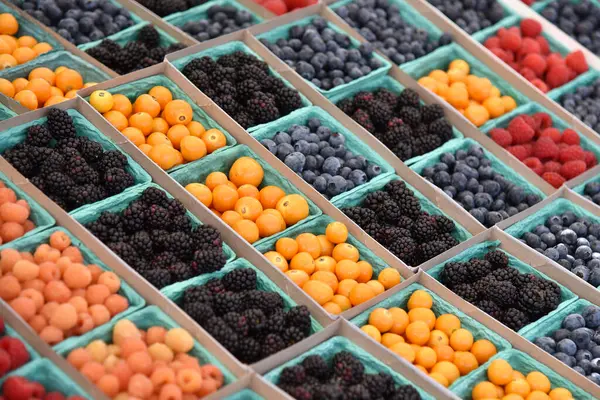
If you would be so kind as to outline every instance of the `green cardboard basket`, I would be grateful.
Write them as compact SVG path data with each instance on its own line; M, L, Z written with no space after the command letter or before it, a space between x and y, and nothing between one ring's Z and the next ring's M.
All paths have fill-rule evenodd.
M225 400L263 400L264 398L255 392L250 389L244 389L236 393L226 397Z
M148 22L140 20L134 25L103 39L79 45L78 48L84 51L97 46L105 39L110 39L122 46L134 41L137 39L139 32L145 25L152 25ZM166 47L179 42L173 38L161 29L157 27L155 27L159 34L160 39L159 44L162 47Z
M344 93L352 87L365 81L386 75L391 66L390 62L375 52L373 52L373 57L380 61L382 66L366 75L345 84L326 90L319 88L310 81L305 79L305 81L320 93L329 98L334 95L338 95ZM289 24L283 25L257 36L259 40L266 40L271 43L275 43L279 39L285 39L289 38L289 29L296 26L305 26L312 23L316 16L309 16ZM358 48L360 44L358 40L350 36L337 26L331 22L327 22L327 27L338 33L348 36L351 42L352 48Z
M23 343L29 355L29 359L25 365L42 357L31 347L27 341L25 341L21 335L9 325L5 324L4 334L0 336L0 338L6 336L18 339Z
M571 314L580 314L586 307L594 304L584 299L578 299L562 309L557 314L542 317L534 327L523 334L523 337L532 342L536 339L545 336L551 336L554 332L562 327L562 322L565 317Z
M139 95L146 94L155 86L163 86L169 89L173 95L173 99L185 100L192 107L193 115L193 120L201 123L207 130L213 128L220 130L226 136L226 145L210 154L205 155L202 159L210 159L213 154L217 154L230 147L238 143L232 136L217 123L182 90L181 88L165 75L161 74L152 76L117 86L107 90L112 94L121 94L126 96L133 104ZM179 165L172 168L166 172L170 173L184 166L199 161L199 160ZM85 99L89 101L89 97Z
M452 262L465 262L472 258L481 258L490 251L495 250L500 245L500 241L487 241L475 245L455 256L443 262L432 267L425 272L441 283L440 277L442 270L447 263ZM509 266L524 274L531 273L537 277L557 283L560 288L562 301L557 308L546 315L556 315L560 310L573 302L577 299L576 295L568 289L539 271L535 268L529 265L510 254L505 252L509 260ZM527 325L516 333L523 335L538 324L539 320Z
M393 377L394 381L397 385L412 385L419 393L422 400L433 400L434 398L419 387L415 385L410 381L359 346L355 344L347 338L342 336L335 336L318 345L301 355L281 365L267 373L264 377L266 380L274 384L278 383L281 373L284 368L300 364L307 357L313 355L319 355L324 358L327 362L331 362L335 354L342 351L347 351L351 353L363 364L365 373L374 374L381 372L389 374Z
M432 310L437 317L443 314L450 314L455 315L460 319L461 327L467 329L473 334L474 340L486 339L494 344L498 353L512 348L511 344L506 340L494 332L439 297L432 291L417 283L414 283L405 288L363 312L351 320L350 322L359 327L367 325L371 312L378 308L384 308L399 307L406 310L406 306L409 298L415 291L419 290L427 292L433 299L433 303ZM453 382L449 389L457 385L471 373L469 373Z
M0 121L1 121L12 118L13 117L17 115L17 114L7 107L1 104L0 105Z
M365 186L370 186L394 172L393 167L360 139L331 116L324 110L318 107L315 106L302 109L300 113L286 116L259 130L253 132L252 135L259 141L266 139L272 139L278 131L285 131L291 126L295 124L302 125L306 125L311 118L317 118L321 121L322 125L329 127L332 131L341 133L345 138L345 146L347 151L350 151L356 155L361 155L366 157L370 164L375 164L381 166L381 172L378 176L355 188L335 196L330 199L331 203L337 205L357 190Z
M271 185L277 186L283 190L287 194L300 194L305 198L309 206L309 214L306 218L276 234L259 240L252 244L256 247L270 239L276 239L288 235L292 228L298 226L302 225L313 218L322 214L321 210L289 181L280 175L278 171L257 155L249 148L244 145L238 145L222 152L220 157L213 160L203 160L186 166L171 174L172 178L185 187L187 185L191 183L204 183L207 176L212 172L218 171L228 174L231 167L234 162L241 157L250 157L254 159L260 164L264 171L264 178L258 189Z
M579 194L583 196L588 196L588 195L585 190L586 185L590 183L596 182L600 182L600 175L595 175L597 176L593 176L584 182L577 186L572 189L574 191Z
M151 181L151 176L126 153L122 149L101 133L102 132L75 109L70 109L66 111L72 117L78 137L86 137L101 144L104 150L116 150L124 154L128 162L126 169L134 177L134 185L126 189L123 193L127 192L138 185L147 183ZM43 117L6 130L0 136L0 154L2 154L7 150L24 141L27 135L27 129L32 126L46 123L48 117ZM77 211L84 210L97 203L84 205L69 212L71 215ZM111 196L106 199L113 199L115 196Z
M64 228L55 227L44 231L32 236L26 237L13 242L10 247L21 252L26 251L33 253L38 246L42 244L48 243L50 237L54 232L59 231L65 232L70 237L72 245L80 249L85 264L95 264L105 271L113 271L108 267L86 246ZM125 311L111 318L112 321L116 320L133 312L141 308L145 305L145 300L131 288L127 282L122 280L120 289L118 293L126 298L129 303L129 308ZM80 341L85 340L102 327L96 327L82 336L72 336L53 346L53 349L57 352L70 350L76 347Z
M219 46L210 48L172 61L172 64L181 71L191 60L207 56L216 60L225 55L240 51L251 55L260 60L265 61L241 41L234 41ZM279 79L287 86L293 89L296 89L276 71L271 67L269 67L271 75ZM246 129L248 132L252 132L261 128L273 122L273 121L267 123L255 125ZM302 93L298 92L302 100L303 107L311 106L312 104ZM296 113L302 108L293 111L287 115L290 115Z
M576 91L576 89L580 87L591 86L596 80L600 79L600 71L593 70L589 70L561 87L551 91L546 95L553 100L562 105L561 100L563 96L568 93L572 93ZM570 112L576 117L577 119L577 115L573 112Z

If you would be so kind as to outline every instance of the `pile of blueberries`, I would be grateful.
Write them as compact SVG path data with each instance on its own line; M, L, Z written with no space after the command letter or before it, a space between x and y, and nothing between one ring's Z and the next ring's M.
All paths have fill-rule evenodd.
M587 183L584 187L584 197L585 197L596 204L600 205L600 181L595 181L597 182L591 182Z
M556 25L561 29L595 54L600 55L600 8L589 0L574 1L568 0L551 1L541 12L541 15Z
M109 0L26 0L19 5L25 11L42 23L50 27L65 39L74 44L79 45L102 39L134 25L131 15L127 9L118 6Z
M289 167L328 199L352 189L367 182L382 173L380 166L369 161L363 156L357 155L346 148L344 135L339 132L334 132L317 118L310 118L305 125L294 124L285 131L280 131L271 139L262 139L261 143Z
M538 195L528 193L521 187L511 182L493 168L490 160L486 158L482 148L476 145L472 145L466 150L460 149L454 153L446 152L441 154L437 163L432 166L424 168L420 173L424 178L442 189L445 193L456 201L484 226L490 227L528 208L541 200Z
M416 27L403 19L398 6L391 4L389 0L357 0L345 5L341 6L334 11L366 39L395 63L400 64L414 60L432 52L440 47L452 43L452 37L445 32L439 39L432 39L427 30Z
M501 5L497 0L428 0L428 2L434 6L460 27L468 33L472 34L495 24L505 17L504 10Z
M577 216L571 211L567 211L559 215L550 216L543 225L536 226L533 231L524 233L520 240L581 278L595 287L600 287L600 224L591 222L586 218Z
M260 40L268 49L285 62L304 78L323 90L328 90L368 75L383 66L382 62L374 56L374 47L369 43L365 43L356 48L348 35L336 31L330 27L327 21L321 17L315 17L310 24L301 26L297 25L290 27L287 39L282 38L272 42L264 38Z
M206 41L224 35L228 34L241 29L245 29L251 26L257 22L251 13L247 11L231 5L214 5L207 9L205 19L194 20L186 22L181 28L184 31L200 42Z
M559 100L561 104L565 109L573 114L585 124L597 132L600 132L600 78L590 84L578 86L576 90L562 95Z
M549 336L540 337L534 340L534 344L553 356L579 373L583 375L596 384L600 386L600 308L594 305L589 305L582 310L581 313L573 313L566 316L562 321L561 328L556 330Z

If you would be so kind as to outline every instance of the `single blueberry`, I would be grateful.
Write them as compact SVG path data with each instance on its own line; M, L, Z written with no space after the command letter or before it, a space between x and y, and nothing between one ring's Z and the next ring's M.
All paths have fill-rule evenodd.
M326 178L321 175L321 176L316 177L312 185L315 189L321 193L325 193L327 188L327 182Z
M577 276L587 282L589 278L590 272L590 271L586 266L582 265L578 265L577 261L579 261L580 260L576 260L576 261L573 265L574 267L571 272L572 272Z
M552 336L556 343L570 336L570 330L568 329L563 328L555 331L552 335ZM564 320L563 323L564 325Z
M436 172L433 176L433 181L436 186L441 187L448 186L451 182L451 178L448 172L444 171L438 171L440 172Z
M322 171L333 176L337 175L341 167L341 163L339 159L333 156L331 156L326 158L321 169L322 169Z
M312 155L309 155L305 157L305 164L304 168L308 170L313 170L313 171L317 169L317 161L316 157Z
M344 145L345 143L345 139L344 135L338 132L333 132L330 136L328 140L331 146L336 147L340 145Z
M297 141L294 145L294 150L301 153L306 155L310 153L310 147L309 143L306 140L302 139Z
M580 259L586 261L592 258L592 251L590 247L585 245L584 245L577 247L575 251L574 256L576 259Z
M346 188L346 180L342 177L338 175L337 175L335 176L334 176L328 181L327 186L327 194L333 197L334 196L338 195L344 192Z
M262 141L261 139L261 144L268 149L271 153L276 154L277 152L277 145L273 140L269 139L263 139Z
M369 164L366 169L366 173L369 179L371 179L381 174L381 169L378 165L374 164Z
M590 305L583 309L582 314L581 314L585 321L585 325L587 328L594 329L600 327L600 307L594 305Z
M339 172L339 175L346 179L348 179L348 177L352 171L352 169L347 166L345 166L341 168Z
M478 193L479 191L479 183L477 179L475 178L470 178L467 182L467 190L473 193Z
M507 200L510 204L517 205L521 204L525 198L525 194L523 188L522 188L518 186L515 186L511 189L510 189L507 195Z
M579 349L587 349L591 342L592 336L587 330L587 328L578 328L571 332L570 339L576 344Z
M273 141L277 144L287 143L290 144L292 143L292 139L290 135L286 132L282 131L280 131L273 137Z
M493 200L492 196L490 194L486 193L476 193L474 197L475 207L482 207L488 209L491 207Z
M565 364L570 367L573 367L573 364L569 356L569 355L566 354L562 352L558 352L554 354L555 359L556 358Z
M533 233L527 232L523 235L523 237L528 245L533 248L540 247L541 241L539 236Z
M540 240L548 246L552 246L556 245L556 239L555 235L550 232L545 232L540 235Z
M477 221L481 223L481 224L485 224L487 215L485 212L485 209L473 208L469 210L469 212L473 217L477 219Z
M575 222L577 218L577 216L571 211L567 211L561 215L562 223L564 226L568 226Z
M569 226L570 229L574 231L578 238L579 237L585 237L587 234L587 226L582 222L575 222Z
M488 227L494 226L500 222L504 219L501 213L494 211L492 211L487 214L486 221L485 225Z
M303 171L306 159L305 160L305 155L299 152L293 152L286 156L284 163L297 174Z
M282 143L277 145L277 151L276 155L280 160L284 161L286 157L290 154L294 152L294 148L291 144L287 143Z
M583 316L579 314L569 314L564 318L562 323L562 327L571 331L572 331L579 328L585 327L585 320Z
M540 337L534 340L534 344L536 345L545 351L551 354L555 353L556 346L556 342L550 337Z
M368 178L367 174L361 170L356 169L352 171L351 171L348 177L349 180L353 182L355 186L358 186L363 184L367 182Z
M577 234L571 229L562 229L557 236L558 241L567 245L574 245L576 242L577 238Z

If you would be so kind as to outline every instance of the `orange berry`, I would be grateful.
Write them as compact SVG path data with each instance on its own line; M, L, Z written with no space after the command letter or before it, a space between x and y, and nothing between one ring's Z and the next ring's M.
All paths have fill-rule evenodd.
M218 171L213 171L215 172L212 172L207 176L205 180L205 184L211 191L215 189L218 185L226 185L228 181L227 175L222 172Z
M200 122L196 121L190 121L186 126L190 132L191 135L193 136L201 139L206 130L205 129L204 127Z
M366 283L371 280L373 273L373 269L370 263L369 263L365 261L359 261L357 264L358 267L360 272L358 277L357 280L359 283Z
M408 315L405 310L397 307L393 307L389 309L389 314L390 312L393 322L393 323L389 330L392 333L400 335L404 333L410 321Z
M30 110L34 110L38 108L38 101L35 93L30 90L22 90L15 94L14 99L22 105Z
M69 303L65 303L60 305L55 311L49 321L50 325L54 326L64 331L73 328L77 323L77 313L75 307Z
M333 272L334 274L336 267L336 262L332 257L326 256L322 256L315 260L315 270L318 271L322 271Z
M139 112L132 114L129 118L129 126L135 128L139 129L145 136L151 133L153 121L153 117L149 114L145 112Z
M326 237L330 242L334 244L338 244L346 242L348 235L348 229L343 223L339 222L332 222L326 227L326 231L325 233Z
M21 282L30 281L28 280L36 279L39 275L39 271L40 269L38 265L33 262L26 260L19 260L14 264L12 271L13 275Z
M469 94L466 88L458 85L452 85L448 90L447 94L446 99L454 108L461 109L465 109L469 104Z
M43 42L35 44L32 49L33 49L37 56L39 56L48 52L52 50L53 49L51 45L47 43Z
M60 251L62 251L72 244L69 236L63 231L57 231L53 233L52 233L49 239L49 242L50 246Z
M373 288L368 285L364 283L359 283L351 289L348 296L351 303L354 306L361 304L373 298L376 294Z
M81 374L83 375L92 382L96 383L103 375L104 377L105 371L104 366L100 363L96 361L90 361L84 364L80 370Z
M2 78L0 78L0 93L1 93L10 98L12 98L15 94L15 89L12 83L6 79Z
M445 387L449 387L449 383L445 376L438 372L436 372L428 374L430 378L434 380L440 384Z
M183 100L172 100L167 103L164 107L163 113L163 117L170 125L174 125L181 124L186 125L192 121L193 113L192 107L188 103Z
M28 297L21 296L16 298L12 300L9 304L14 311L26 321L30 320L34 316L36 312L36 306L34 300Z
M129 125L128 118L124 114L119 111L112 110L103 114L104 118L107 119L110 124L127 136L124 131ZM136 129L141 135L142 131L137 128L133 128L131 129ZM143 135L144 141L146 140Z
M485 339L481 339L474 342L470 350L476 358L479 364L483 364L490 358L497 353L496 347L493 343Z
M302 287L303 290L318 303L322 305L332 300L334 293L330 286L323 282L315 280L308 280Z
M256 220L255 222L259 230L260 237L268 237L278 233L285 229L285 223L281 217L277 215L268 213L262 213Z
M512 380L512 376L513 370L510 364L506 360L500 359L496 359L489 364L487 371L487 376L490 381L494 384L498 385L503 386L507 384Z
M383 334L381 338L381 342L386 348L390 348L392 346L397 343L404 343L405 341L403 337L399 335L392 333L388 332Z
M276 251L280 254L287 260L292 260L293 256L297 254L299 250L299 246L297 241L291 238L285 237L286 238L281 238L277 240L275 247Z
M39 335L42 340L48 344L53 345L60 342L64 340L64 332L56 327L48 325L42 329Z
M573 397L570 391L564 388L556 388L552 390L548 393L550 400L566 400L573 399Z
M317 238L319 239L321 250L321 256L331 256L333 252L334 246L334 244L329 241L326 237L325 235L318 235Z
M78 314L81 313L87 313L88 309L88 304L86 300L82 297L78 296L74 296L67 302L72 305L74 305L73 306Z
M517 103L516 102L512 97L508 96L502 96L501 99L503 103L505 111L505 113L507 113L511 111L517 107Z
M315 259L319 257L321 252L320 243L318 239L314 234L310 233L302 233L296 237L296 241L298 244L298 252L307 252Z
M115 397L119 392L119 388L120 384L118 378L111 374L107 374L98 379L96 385L104 394L110 398Z
M469 330L462 328L456 330L451 334L450 338L450 346L456 351L469 351L473 344L473 336Z
M209 154L225 146L227 140L225 135L219 130L214 128L206 131L201 135L201 139L205 142Z
M62 251L62 256L68 257L73 262L79 262L79 263L83 262L83 257L80 250L76 247L72 246L68 247Z
M430 336L430 331L428 325L423 321L414 321L416 322L409 323L405 331L405 335L408 341L413 344L422 345L426 344L429 340Z
M377 328L372 325L365 325L360 328L360 329L373 339L379 343L381 343L381 336L382 336L380 332ZM326 303L329 304L334 304L332 303Z
M288 278L298 286L301 287L307 282L308 282L310 278L308 274L304 271L300 270L289 270L285 272L285 274Z
M71 365L77 369L79 369L88 362L92 361L91 354L84 348L78 348L68 353L67 360Z
M415 361L416 364L428 369L432 368L437 362L437 354L432 348L424 346L426 347L422 347L416 352Z
M346 297L339 294L335 294L331 301L332 302L338 305L342 311L343 312L351 308L352 306L349 299Z
M108 287L104 285L98 284L93 284L88 287L86 291L86 299L90 305L103 304L105 300L109 297L111 293Z
M233 224L233 229L244 239L250 243L253 243L260 239L260 234L259 230L257 226L252 220L243 219Z
M43 105L43 107L49 107L60 103L66 100L67 100L67 98L60 96L51 96Z
M377 328L381 333L385 333L391 329L394 323L392 314L389 310L382 308L377 308L371 312L369 316L368 323L373 326Z
M17 65L17 61L13 55L9 54L0 54L0 70L2 70L14 67Z
M472 399L475 400L493 399L497 398L498 393L496 387L493 383L487 381L483 381L478 383L473 389L471 395Z
M386 290L400 283L401 279L400 273L396 269L388 267L382 270L379 274L377 280L383 285Z
M478 361L473 354L467 351L456 351L454 354L454 358L453 362L457 367L461 375L462 376L467 374L476 369L479 365Z
M334 248L332 252L332 256L336 261L345 260L350 260L356 262L358 261L360 255L359 254L358 249L354 246L348 243L340 243L342 244L337 244Z
M275 251L270 251L264 254L264 255L269 261L272 264L276 267L283 272L285 272L289 269L288 263L284 257L280 254Z
M159 118L154 118L152 124L152 132L159 132L166 135L170 127L169 126L167 122L162 118L158 117Z
M129 380L127 387L127 391L129 395L138 398L142 399L149 398L153 391L154 391L154 387L151 380L143 374L139 373L135 373Z
M133 106L130 100L125 95L121 94L113 94L112 97L113 104L111 110L113 111L117 111L123 114L128 119L131 115L133 110Z
M507 395L512 394L520 395L523 399L527 397L531 391L529 384L525 379L519 379L517 380L513 380L507 384L504 388Z
M301 270L305 272L310 275L314 272L315 268L315 262L313 258L310 253L304 252L299 252L290 260L290 269L295 270Z
M407 307L409 310L413 308L431 308L433 304L433 300L430 294L423 290L417 290L412 293L407 303Z
M151 159L164 170L168 170L179 164L179 159L180 153L176 150L170 145L164 144L159 144L152 147L148 154L149 158Z
M149 135L148 135L146 139L146 143L152 146L163 145L167 145L172 148L172 144L171 142L165 134L158 132L154 132Z
M92 278L91 273L86 266L77 263L73 263L66 269L63 275L63 279L67 286L71 289L82 289L86 288L91 284Z
M296 194L290 194L292 195L287 195L280 199L276 205L276 209L280 212L288 226L295 224L308 216L309 212L308 204L305 198L300 195Z
M252 197L260 201L259 189L252 185L248 184L245 184L240 186L237 190L240 197L240 198L245 197ZM262 208L262 204L261 202L261 206Z
M316 271L311 275L310 279L313 280L317 280L322 282L330 286L334 294L336 292L338 285L338 280L334 274L330 272L324 271Z
M20 224L24 224L29 217L30 212L29 208L17 203L6 203L0 205L0 219L4 222L14 222Z
M125 137L138 147L139 147L144 144L146 144L146 139L144 135L140 129L133 127L125 127L121 132Z
M224 184L220 184L213 189L213 206L217 211L222 212L234 209L235 205L239 198L237 191L229 186Z
M252 221L256 221L256 220L263 210L261 203L256 199L252 197L242 197L235 203L234 210L242 216L242 218L247 219Z
M128 300L124 297L118 294L112 294L105 300L104 304L112 316L113 316L125 311L129 305Z
M14 35L18 32L19 28L19 24L16 18L12 14L8 13L2 13L0 16L0 34L5 35Z
M385 287L378 281L374 280L371 280L365 283L372 288L375 292L376 295L378 295L384 292L385 291Z
M486 123L490 119L490 115L487 109L483 106L476 104L471 104L466 108L464 113L465 117L477 127L481 126Z
M427 344L433 347L443 345L448 345L449 343L449 339L447 335L443 332L439 330L435 329L431 331L430 338Z
M25 35L26 36L22 36L17 39L17 43L19 47L27 47L32 48L38 43L36 39L35 38L31 36Z
M411 345L403 342L397 342L388 349L400 357L403 358L410 363L414 363L416 356L416 352Z
M534 371L529 373L526 377L526 381L528 382L530 387L532 391L540 391L544 393L548 393L551 389L551 385L550 381L547 376L542 373L537 371ZM499 360L494 360L493 363ZM489 373L489 367L488 370Z
M181 142L184 138L190 135L189 130L184 126L186 125L178 124L170 127L167 133L167 136L171 142L174 148L179 150Z
M505 113L504 102L498 97L488 97L483 103L483 105L487 110L491 118L497 118Z
M440 361L432 368L431 372L436 372L442 374L448 381L450 385L457 379L460 377L460 373L457 367L452 362L446 361Z
M244 184L249 184L258 187L262 182L264 175L264 171L261 165L253 158L244 156L237 159L232 165L228 173L229 180L237 186L240 186Z
M83 79L81 75L77 71L70 69L66 69L56 74L56 80L55 85L65 93L71 90L80 90L83 86Z
M360 274L360 269L357 263L353 261L349 260L342 260L337 262L335 268L335 273L339 280L351 279L356 281Z
M430 330L434 328L436 320L436 316L431 309L425 308L412 308L408 313L409 318L410 322L421 321L425 322Z
M451 314L443 314L438 317L435 323L435 329L439 330L443 332L448 336L449 336L456 330L461 328L461 323L459 319L455 315Z
M13 51L12 55L15 59L17 62L17 64L23 64L28 62L32 60L37 57L37 56L36 52L32 49L28 47L19 47Z
M29 82L25 88L25 90L29 90L33 92L36 96L39 104L43 104L50 97L51 93L51 85L45 80L41 78L36 78L29 81Z
M265 209L268 208L275 208L279 200L285 196L285 192L280 188L276 186L266 186L259 191L259 200Z

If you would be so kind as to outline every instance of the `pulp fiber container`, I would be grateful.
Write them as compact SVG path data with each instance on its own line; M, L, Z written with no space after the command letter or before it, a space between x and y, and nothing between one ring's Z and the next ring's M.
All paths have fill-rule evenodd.
M264 398L255 392L250 389L243 389L241 391L226 397L225 400L263 400Z
M0 105L0 121L2 121L13 117L16 116L16 112L15 114L12 110L5 106L1 104Z

